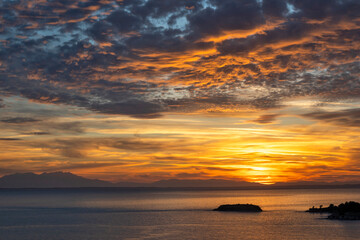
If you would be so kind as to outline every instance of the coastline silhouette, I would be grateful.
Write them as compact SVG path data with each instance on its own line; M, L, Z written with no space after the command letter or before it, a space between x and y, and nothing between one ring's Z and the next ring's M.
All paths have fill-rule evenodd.
M327 219L348 220L360 220L360 203L352 201L342 203L337 206L333 205L335 204L330 204L329 206L324 208L321 204L318 209L314 207L310 208L305 212L314 213L330 213L330 214Z

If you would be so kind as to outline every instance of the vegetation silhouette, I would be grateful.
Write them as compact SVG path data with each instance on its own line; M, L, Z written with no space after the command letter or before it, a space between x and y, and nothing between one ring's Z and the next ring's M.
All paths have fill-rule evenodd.
M328 219L349 220L360 220L360 203L352 201L342 203L337 206L333 204L331 204L327 207L323 208L321 204L318 209L314 207L310 208L305 212L316 213L331 213L329 214Z

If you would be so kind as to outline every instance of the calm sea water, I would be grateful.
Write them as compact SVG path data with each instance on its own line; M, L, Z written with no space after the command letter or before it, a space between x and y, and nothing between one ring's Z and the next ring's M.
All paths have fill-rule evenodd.
M321 205L326 206L331 203L338 204L348 200L360 201L360 189L328 190L244 190L208 191L128 190L111 190L70 189L66 190L0 190L0 240L68 240L157 239L204 239L208 240L255 239L272 239L276 240L287 239L324 239L329 240L360 239L360 221L349 221L327 220L325 215L304 213L309 207ZM257 213L216 212L211 210L221 204L234 204L237 203L250 203L260 205L265 212Z

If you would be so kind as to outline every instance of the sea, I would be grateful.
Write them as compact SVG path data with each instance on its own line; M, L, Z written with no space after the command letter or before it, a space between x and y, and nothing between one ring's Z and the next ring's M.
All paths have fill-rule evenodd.
M138 239L145 240L156 239L175 240L198 239L210 240L253 239L278 240L316 240L323 239L329 240L360 239L360 221L327 220L327 214L309 213L305 212L309 207L322 205L327 207L330 203L337 204L347 201L360 201L360 189L317 189L269 190L238 190L190 189L0 189L0 240L133 240ZM220 212L212 210L222 204L258 204L264 212L256 213Z

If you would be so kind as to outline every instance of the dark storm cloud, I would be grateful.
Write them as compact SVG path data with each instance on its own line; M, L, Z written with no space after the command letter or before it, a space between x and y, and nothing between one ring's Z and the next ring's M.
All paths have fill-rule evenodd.
M247 105L265 109L281 106L282 99L297 96L321 96L325 98L359 97L359 46L360 32L359 28L360 4L357 0L338 1L334 0L243 0L213 0L205 1L183 0L145 0L103 1L99 0L71 1L19 1L1 1L0 6L0 95L21 96L40 103L65 104L76 106L107 114L122 114L140 118L154 118L169 110L176 111L198 107L236 105L240 106ZM238 96L236 92L243 89L255 89L261 87L267 90L255 96ZM225 34L233 32L238 34L230 37ZM218 96L229 96L227 101Z

